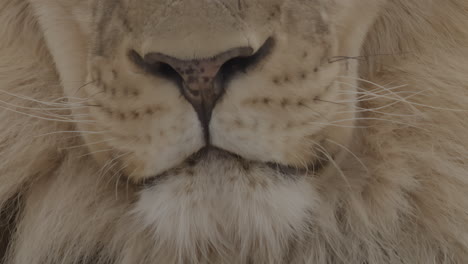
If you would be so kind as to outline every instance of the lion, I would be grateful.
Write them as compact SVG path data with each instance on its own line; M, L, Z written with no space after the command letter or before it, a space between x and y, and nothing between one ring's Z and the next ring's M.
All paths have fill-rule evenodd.
M468 63L468 2L463 0L432 1L422 0L172 0L0 0L0 264L139 264L166 263L271 264L388 263L435 264L466 263L468 256Z

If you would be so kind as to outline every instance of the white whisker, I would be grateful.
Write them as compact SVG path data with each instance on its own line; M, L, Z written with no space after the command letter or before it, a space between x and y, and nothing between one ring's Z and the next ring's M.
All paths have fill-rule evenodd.
M78 145L64 148L61 148L61 150L67 150L79 148L84 147L96 145L102 143L104 143L116 140L115 138L111 138L111 139L102 140L85 144Z
M117 179L115 179L115 199L118 200L118 191L119 181L122 176L123 176L122 172L128 167L131 165L128 163L127 163L123 166L116 172L110 177L109 181L112 181L113 178L118 175ZM106 187L108 185L107 183Z
M101 134L109 132L107 131L83 131L75 130L71 130L69 131L55 131L39 135L33 136L35 137L39 137L51 135L58 134L76 133L78 133L77 137L78 136L81 136L81 134Z
M362 166L368 173L369 171L369 169L368 168L360 158L353 152L347 147L343 145L328 138L325 140L327 141L339 147L340 147L346 151L354 157Z
M69 102L63 103L55 103L54 101L63 100L67 100L68 97L63 97L57 98L50 102L43 101L30 97L22 95L15 94L7 91L3 90L0 89L0 93L2 93L24 100L34 102L40 104L51 106L67 106L74 103L67 103ZM86 101L90 99L81 98L80 99L80 100Z
M94 154L102 153L111 151L115 150L114 148L110 148L108 149L100 150L98 151L90 152L86 154L85 154L77 157L80 158L93 155Z
M0 108L19 114L27 116L33 118L49 121L59 122L66 123L94 123L97 121L93 120L68 120L52 118L43 117L26 113L12 109L8 108L9 107L0 106Z
M340 167L334 160L332 157L324 147L319 144L315 144L318 148L317 150L325 156L329 161L329 162L333 164L333 165L337 170L340 176L342 177L349 189L351 189L351 185L346 176Z
M458 112L464 112L468 111L468 109L458 109L439 107L433 106L419 103L413 102L408 101L401 97L397 95L402 101L413 107L416 106L424 107L425 108L429 108L435 110L440 110ZM356 78L348 76L339 76L337 77L344 78L349 78L353 79L379 87L388 91L388 88L382 86L371 81L359 78ZM394 93L392 92L392 94L396 94Z
M389 122L395 124L403 125L423 130L427 132L429 132L430 131L424 128L418 127L412 124L407 123L389 119L379 118L358 117L357 117L355 118L343 119L339 120L335 120L330 123L339 123L347 121L367 120L368 120Z
M86 106L76 106L58 107L29 107L25 106L17 105L4 101L0 100L0 103L2 103L9 106L22 109L29 110L48 111L60 111L67 110L78 109L88 107Z
M118 162L114 162L121 158L132 153L132 151L128 151L115 157L110 160L107 161L99 171L98 174L99 172L98 178L100 178L102 177L110 171Z

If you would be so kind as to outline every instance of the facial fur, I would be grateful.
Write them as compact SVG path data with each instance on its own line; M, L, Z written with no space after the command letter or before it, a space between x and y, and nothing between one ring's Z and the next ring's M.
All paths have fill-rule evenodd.
M464 157L468 146L465 107L467 94L462 59L468 54L461 44L468 39L468 32L457 21L468 23L468 17L459 12L468 6L460 0L445 4L405 3L398 0L179 0L175 1L151 0L16 0L0 5L0 20L15 30L0 27L0 60L0 101L1 115L14 114L5 132L0 132L0 151L5 157L0 166L0 208L12 208L0 221L9 224L5 242L0 239L0 261L4 250L4 264L41 263L142 263L459 263L468 256L468 182ZM428 44L431 37L440 39L438 43Z
M352 130L343 127L352 125L354 104L353 95L345 91L353 88L336 82L340 76L354 76L357 68L341 63L330 63L333 57L343 54L357 54L364 34L357 39L348 40L340 36L335 22L350 14L335 14L338 3L261 1L251 3L194 1L168 3L132 1L125 2L103 1L91 4L95 14L88 22L82 21L81 27L89 29L88 42L87 85L80 89L80 97L90 98L91 107L75 113L95 122L79 124L80 130L100 132L86 135L88 143L107 141L90 147L100 161L114 158L125 167L123 171L133 180L140 180L157 175L178 165L208 144L239 155L248 160L283 164L289 166L307 167L317 156L327 139L346 145ZM269 38L274 43L266 55L258 63L239 72L223 84L225 93L214 108L208 130L204 131L192 106L181 94L178 84L164 77L149 73L137 65L128 55L132 51L143 57L149 53L160 53L182 60L191 60L211 58L222 52L239 47L251 47L256 53ZM358 28L369 27L374 11L370 11L369 20L356 22ZM305 21L297 19L297 15L312 18ZM297 6L301 6L301 14L296 14ZM204 133L210 133L210 138L205 140ZM336 124L332 129L326 125L330 123ZM332 105L329 101L341 103ZM109 152L100 152L112 148Z

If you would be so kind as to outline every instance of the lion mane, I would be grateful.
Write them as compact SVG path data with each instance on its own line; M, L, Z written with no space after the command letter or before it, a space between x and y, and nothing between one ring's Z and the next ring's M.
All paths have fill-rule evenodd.
M468 61L468 2L463 0L430 1L426 0L389 0L366 39L360 55L350 54L340 59L358 61L362 88L359 92L358 113L361 117L357 124L355 146L350 150L360 159L361 173L347 174L348 169L356 164L343 164L344 183L331 178L319 182L323 197L313 214L313 223L301 231L310 234L292 248L281 248L259 253L267 259L278 250L288 250L282 263L419 263L423 264L464 263L468 260ZM150 263L157 256L161 263L174 263L178 258L163 253L174 244L159 245L131 215L138 188L108 179L95 177L98 167L82 145L79 133L69 115L70 107L78 107L64 98L59 77L40 28L28 1L22 0L0 1L0 261L6 264L75 263ZM220 253L217 263L231 261ZM218 245L212 245L214 255ZM191 261L201 257L192 256Z

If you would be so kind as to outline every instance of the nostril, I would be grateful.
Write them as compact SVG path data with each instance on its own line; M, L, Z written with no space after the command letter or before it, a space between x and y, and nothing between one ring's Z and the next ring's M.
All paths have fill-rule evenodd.
M231 77L238 73L246 73L248 68L254 64L253 56L249 56L251 57L241 57L232 59L223 64L220 70L220 72L223 76L224 79Z
M182 77L178 73L172 66L167 63L150 59L152 58L143 58L139 53L134 50L129 50L128 55L129 59L138 67L146 72L156 76L164 78L177 82L178 84L182 83Z
M224 63L220 69L219 74L223 76L221 76L224 82L228 81L238 74L243 73L247 73L248 70L256 66L266 57L270 54L273 48L274 44L274 38L269 38L264 44L257 52L252 55L248 56L242 56L233 58Z
M138 67L146 72L161 77L175 81L179 84L189 81L195 77L200 77L204 79L210 78L211 79L216 76L224 82L229 80L237 74L246 72L255 66L267 56L269 55L274 45L274 39L269 37L257 52L253 53L252 49L248 47L243 47L230 50L212 58L206 59L184 61L159 53L149 53L143 56L134 50L129 50L128 55L129 59Z
M240 57L232 59L223 64L220 69L218 73L220 79L221 78L223 82L224 83L229 82L232 78L239 74L243 73L247 73L248 69L249 69L256 64L256 59L255 61L254 56L250 56L248 57Z

